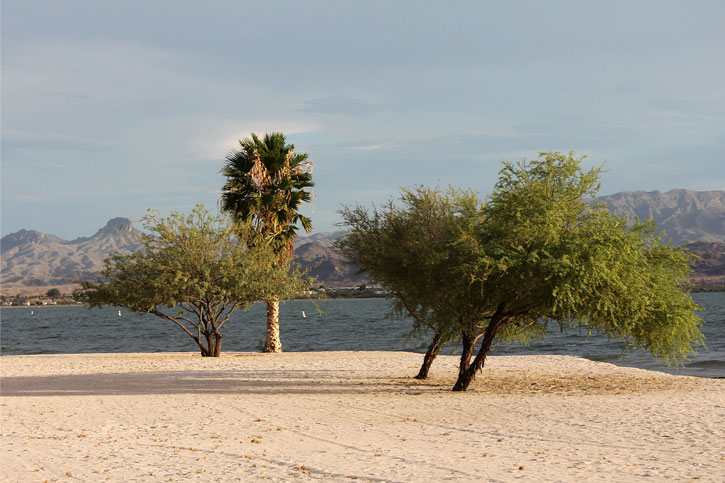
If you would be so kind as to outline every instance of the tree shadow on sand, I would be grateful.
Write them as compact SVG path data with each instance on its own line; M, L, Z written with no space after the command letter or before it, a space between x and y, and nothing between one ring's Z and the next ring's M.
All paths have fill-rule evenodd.
M437 376L421 381L408 377L356 377L346 371L330 370L239 370L235 371L153 372L42 376L29 377L23 376L3 378L0 395L5 397L30 396L162 395L189 394L293 396L302 395L416 395L449 393L453 382L451 375ZM470 392L477 395L508 396L564 395L574 396L635 393L669 390L691 390L701 383L697 378L670 376L635 376L617 373L604 375L578 374L559 374L534 371L490 370L478 375Z

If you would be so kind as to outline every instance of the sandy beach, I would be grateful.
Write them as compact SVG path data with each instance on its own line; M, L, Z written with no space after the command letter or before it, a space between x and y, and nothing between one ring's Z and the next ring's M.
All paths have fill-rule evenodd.
M562 356L492 356L468 393L450 393L458 360L453 356L440 356L428 381L413 380L423 355L403 352L313 352L274 354L227 353L215 360L188 353L1 356L0 410L2 429L2 481L254 481L260 478L275 481L326 479L330 481L509 481L521 479L531 481L723 481L725 477L725 380L676 376Z

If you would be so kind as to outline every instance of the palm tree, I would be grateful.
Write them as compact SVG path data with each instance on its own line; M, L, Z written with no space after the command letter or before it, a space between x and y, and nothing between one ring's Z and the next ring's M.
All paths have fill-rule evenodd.
M265 134L262 140L252 132L251 137L240 141L240 149L231 151L226 157L226 163L221 172L227 179L222 189L221 208L232 215L235 220L251 222L255 229L279 247L279 263L289 263L292 257L294 239L297 235L298 223L308 232L312 229L311 220L298 212L300 205L311 200L311 194L307 189L314 185L311 174L313 166L305 153L294 153L294 145L286 143L285 136L281 133ZM282 352L279 332L279 298L267 300L267 334L264 352Z

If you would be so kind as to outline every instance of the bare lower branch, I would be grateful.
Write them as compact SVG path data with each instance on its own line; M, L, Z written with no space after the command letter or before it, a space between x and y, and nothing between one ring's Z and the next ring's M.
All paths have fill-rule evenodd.
M433 325L428 322L416 313L404 298L400 294L396 294L396 295L400 301L413 318L427 327L434 331L434 333L439 334L440 330Z
M194 336L184 324L180 323L177 319L155 309L154 309L149 312L159 317L170 321L174 323L184 330L189 336L196 340L199 339Z
M194 322L194 321L188 318L180 316L179 315L176 319L185 321L189 323L192 326L196 328L198 328L199 324L198 322Z
M235 303L234 303L225 317L218 325L219 328L223 325L229 320L232 313L242 306L242 305Z
M534 320L526 324L523 324L519 322L515 321L512 320L511 322L518 327L522 328L526 328L531 326L538 322L536 321L538 320Z

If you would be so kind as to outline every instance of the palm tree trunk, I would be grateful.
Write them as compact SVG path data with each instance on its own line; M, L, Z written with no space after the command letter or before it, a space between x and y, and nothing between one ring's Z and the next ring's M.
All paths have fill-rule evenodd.
M279 299L274 299L267 302L267 334L264 352L268 352L273 353L282 352L282 346L280 338L279 319Z

